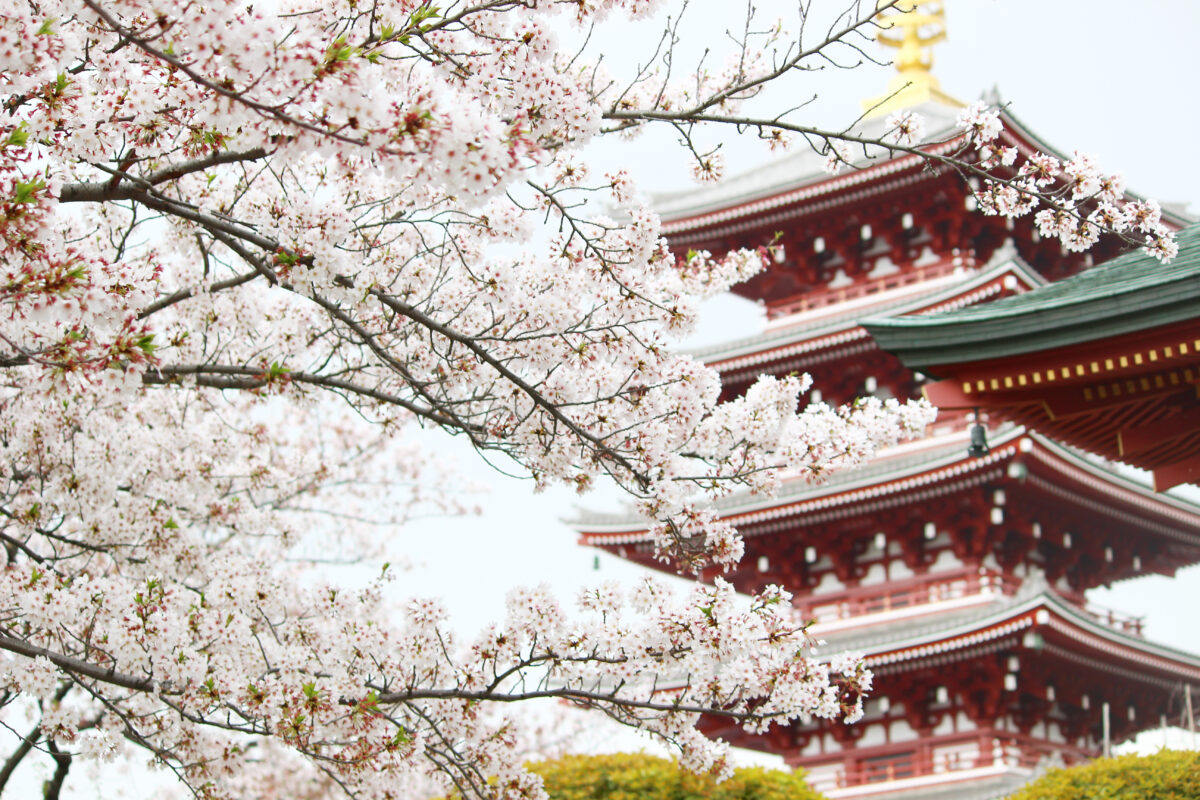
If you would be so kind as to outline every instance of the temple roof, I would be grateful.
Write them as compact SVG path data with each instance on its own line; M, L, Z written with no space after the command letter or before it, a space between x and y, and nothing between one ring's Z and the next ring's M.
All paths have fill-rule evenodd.
M890 156L884 148L859 148L850 170L838 175L831 175L824 169L825 157L807 147L716 183L652 195L651 203L662 219L664 234L670 235L744 218L762 216L779 207L814 202L819 197L875 182L922 165L923 159L909 154ZM942 102L925 102L910 109L925 119L927 131L923 148L931 153L944 154L954 152L962 143L962 131L956 127L957 108ZM1026 156L1035 150L1063 159L1070 158L1064 152L1048 144L1005 107L1000 97L994 91L984 101L1001 109L1002 143L1019 147ZM859 122L847 129L848 136L877 140L887 129L886 120L877 117ZM1164 207L1163 217L1173 225L1181 228L1195 220L1175 207ZM1130 198L1137 199L1139 195L1127 193Z
M859 157L852 160L853 169L841 175L831 175L824 168L826 157L805 146L797 151L713 184L654 194L650 202L664 222L664 232L670 234L679 229L694 227L696 217L742 206L735 213L719 215L723 218L747 215L805 198L804 193L796 196L796 190L811 186L820 194L861 183L918 163L918 158L911 156L889 159L884 151L876 148L865 153L859 148ZM913 111L923 117L930 132L928 141L942 141L953 134L957 109L941 103L931 102L914 107ZM853 126L848 133L866 138L879 138L886 130L886 119L874 118Z
M896 354L911 368L975 361L1035 352L1134 332L1200 316L1200 223L1178 232L1180 254L1166 265L1140 249L1033 291L974 306L907 316L874 317L863 322L881 348Z
M1011 247L999 249L988 264L976 270L961 268L942 277L880 290L830 307L827 313L806 312L774 320L763 333L693 351L692 355L725 372L869 337L867 331L858 324L864 317L885 314L896 316L935 310L952 310L979 303L1007 290L1023 291L1045 284L1045 280L1019 257Z
M881 348L898 357L906 366L943 379L922 387L926 398L941 408L990 410L1088 451L1151 471L1158 490L1200 479L1200 332L1200 224L1179 232L1180 255L1164 266L1145 253L1128 253L1054 284L990 304L940 313L872 319L863 322Z
M992 603L955 612L943 612L938 615L822 636L819 626L814 627L813 634L826 640L822 652L858 652L864 655L867 666L877 669L888 665L930 657L957 650L973 648L984 642L1030 628L1048 628L1056 630L1092 650L1121 656L1162 672L1182 672L1191 680L1200 682L1200 656L1141 638L1101 623L1075 605L1061 598L1041 580L1031 578L1012 596L999 595Z
M1003 474L1007 464L1019 455L1057 474L1055 489L1065 501L1076 497L1063 486L1074 483L1102 497L1105 509L1135 508L1138 527L1192 546L1200 544L1200 505L1169 495L1157 493L1143 483L1023 427L1008 424L989 433L991 452L978 459L965 454L969 432L962 429L887 449L863 467L833 472L818 483L801 476L785 481L772 499L739 492L716 503L720 516L739 526L746 537L772 532L779 524L794 525L797 517L814 522L828 516L845 516L845 509L854 509L856 513L876 513L899 502L927 501L972 480L972 476L995 471ZM585 513L572 520L584 543L599 546L625 545L651 541L646 521L635 515Z
M993 769L991 774L980 777L973 774L981 770L972 770L965 777L958 771L943 773L946 781L930 785L927 780L920 780L918 785L905 789L896 787L903 784L902 780L888 782L884 784L872 784L844 789L825 790L824 794L833 800L842 800L853 797L872 797L885 792L887 800L1002 800L1019 789L1042 771L1013 767Z
M944 436L926 438L885 450L878 458L858 468L833 471L817 482L802 475L786 480L773 498L739 492L716 501L715 506L722 518L738 517L738 524L765 519L784 513L787 506L800 502L817 504L821 508L861 499L855 490L872 490L877 486L932 470L942 466L952 466L963 460L967 441L967 431L959 430ZM587 544L623 544L650 540L646 520L636 514L582 511L570 522L583 532ZM1002 446L1020 436L1020 429L1010 428L992 437L993 453L1002 452ZM980 466L990 464L995 456L975 460Z

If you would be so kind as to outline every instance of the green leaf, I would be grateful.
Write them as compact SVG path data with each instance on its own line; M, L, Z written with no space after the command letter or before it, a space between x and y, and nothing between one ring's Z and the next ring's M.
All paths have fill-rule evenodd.
M11 131L4 144L6 146L24 147L28 139L28 132L23 122Z
M28 182L17 182L13 202L18 204L32 202L36 193L45 188L45 182L40 179L36 179Z
M154 343L154 334L145 334L136 341L135 345L148 357L152 356L157 346Z

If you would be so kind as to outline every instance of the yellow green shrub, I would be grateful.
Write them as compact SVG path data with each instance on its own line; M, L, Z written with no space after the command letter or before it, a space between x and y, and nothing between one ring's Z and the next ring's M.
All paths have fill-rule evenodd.
M1145 756L1130 755L1098 760L1082 766L1052 770L1011 796L1010 800L1200 800L1200 752L1165 750L1153 755Z
M542 776L551 800L823 800L823 796L811 789L803 780L802 773L760 768L740 768L726 781L718 783L710 776L692 774L673 761L643 754L616 754L589 756L571 756L530 765L530 769Z

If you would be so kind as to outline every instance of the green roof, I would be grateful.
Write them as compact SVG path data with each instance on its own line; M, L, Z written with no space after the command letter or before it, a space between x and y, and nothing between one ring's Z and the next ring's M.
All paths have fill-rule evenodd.
M1142 250L1131 252L1060 281L989 303L949 311L866 320L862 323L882 349L896 354L910 368L977 361L1029 353L1125 334L1200 317L1200 224L1193 224L1177 233L1180 253L1170 264L1164 264Z

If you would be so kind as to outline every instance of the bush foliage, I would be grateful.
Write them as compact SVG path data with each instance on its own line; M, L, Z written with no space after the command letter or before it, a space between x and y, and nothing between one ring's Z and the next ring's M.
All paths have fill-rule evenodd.
M824 796L811 789L803 780L803 773L761 768L739 768L729 780L718 783L710 776L692 774L673 761L643 754L616 754L589 756L571 756L531 765L531 770L542 776L551 800L823 800Z
M1053 770L1011 796L1008 800L1197 800L1200 796L1200 752L1162 750L1157 754L1146 756L1130 755L1098 760L1082 766Z

